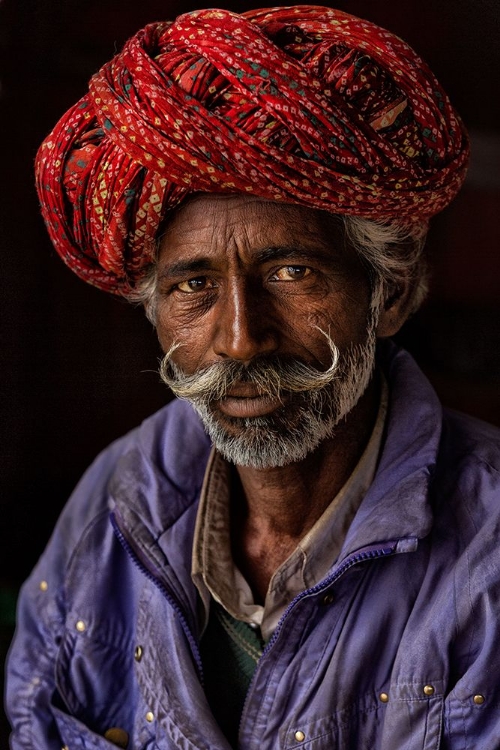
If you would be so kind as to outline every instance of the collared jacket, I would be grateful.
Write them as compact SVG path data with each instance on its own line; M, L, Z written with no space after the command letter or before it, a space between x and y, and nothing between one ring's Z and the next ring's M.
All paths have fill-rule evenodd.
M351 525L339 557L322 583L298 595L288 608L257 665L241 718L238 747L242 750L498 750L500 746L500 432L480 422L443 411L437 397L409 355L393 348L384 363L390 390L387 432L376 476ZM203 689L203 672L199 653L200 605L191 578L191 553L197 506L210 446L190 405L176 401L102 453L79 484L62 515L50 543L21 593L16 634L9 658L7 692L13 750L109 750L128 738L128 750L228 750L229 746L210 713Z

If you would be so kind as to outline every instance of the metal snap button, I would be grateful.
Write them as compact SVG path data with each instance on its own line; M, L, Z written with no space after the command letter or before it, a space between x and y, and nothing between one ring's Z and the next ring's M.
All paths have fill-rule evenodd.
M128 745L129 737L128 733L123 729L119 727L112 727L104 733L104 738L110 741L111 743L120 748L126 749Z

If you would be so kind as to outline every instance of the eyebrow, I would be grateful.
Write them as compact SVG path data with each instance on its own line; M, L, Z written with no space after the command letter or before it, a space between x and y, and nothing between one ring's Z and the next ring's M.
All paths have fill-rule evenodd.
M264 248L256 252L253 259L254 265L260 265L272 261L288 260L297 259L307 262L320 259L324 261L328 259L329 254L327 249L322 250L319 248L306 248L299 246L275 246ZM165 267L159 274L159 279L165 279L181 277L192 274L207 272L213 270L213 260L208 257L203 257L187 261L177 261Z
M277 260L283 260L298 259L306 261L310 261L316 259L324 259L327 255L326 248L323 252L319 247L311 248L307 248L296 245L280 246L265 248L255 254L255 263L260 264Z
M213 266L209 258L204 257L190 261L179 261L165 267L159 274L159 279L189 275L189 274L212 270Z

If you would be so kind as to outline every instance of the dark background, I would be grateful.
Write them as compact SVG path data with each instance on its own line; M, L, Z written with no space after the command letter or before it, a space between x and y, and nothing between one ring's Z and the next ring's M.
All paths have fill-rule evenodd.
M38 212L32 165L38 145L65 110L85 92L88 79L141 25L154 20L163 20L210 3L141 0L127 5L118 0L0 0L0 210L1 290L0 463L2 475L0 502L0 645L3 651L10 637L16 591L42 551L59 512L76 481L97 452L164 403L168 396L155 373L159 351L154 332L141 312L82 283L65 268L52 249ZM407 40L426 58L464 119L472 135L472 167L462 195L433 223L429 243L436 267L430 297L423 310L405 327L400 339L417 356L445 403L500 425L500 328L498 324L500 301L500 144L498 103L500 98L500 7L497 0L352 0L335 6L384 25ZM266 2L218 2L214 5L239 11L259 7ZM7 745L0 729L0 746Z

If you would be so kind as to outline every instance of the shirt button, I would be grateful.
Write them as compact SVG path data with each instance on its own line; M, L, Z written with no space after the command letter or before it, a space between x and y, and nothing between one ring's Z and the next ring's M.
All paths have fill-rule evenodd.
M154 716L153 712L149 711L146 714L146 721L150 723L154 721Z
M305 734L301 730L297 730L299 731L296 731L294 736L296 741L301 742L303 742L305 739Z
M129 739L129 735L124 729L117 727L112 727L104 733L104 738L108 740L117 747L126 749L128 744Z
M423 689L424 694L429 697L433 695L435 691L434 687L431 685L425 685Z
M42 592L46 592L48 589L48 582L44 580L43 580L39 583L39 587Z
M325 606L332 604L334 600L334 597L332 593L328 593L323 596L321 603L324 607Z
M474 704L478 705L482 705L485 701L485 697L484 696L480 694L476 694L475 696L474 694L473 700Z
M76 628L78 632L84 632L86 629L86 625L84 621L82 620L78 620L76 624Z
M389 697L387 693L383 692L382 691L379 695L379 700L384 703L386 703L389 701Z
M142 646L138 645L137 645L134 652L134 659L138 662L140 662L142 658L143 654L143 650Z

